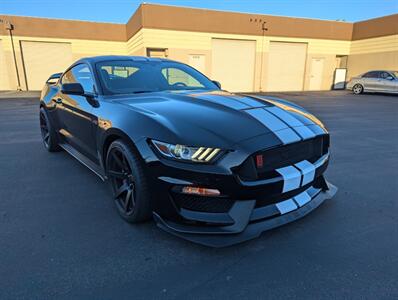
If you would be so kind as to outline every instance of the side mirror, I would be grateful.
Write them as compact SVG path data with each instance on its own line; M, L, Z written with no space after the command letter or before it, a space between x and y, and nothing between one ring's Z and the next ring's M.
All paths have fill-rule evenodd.
M62 74L63 73L56 73L52 75L51 75L46 82L46 84L51 85L53 85L57 83Z
M79 83L66 83L61 85L61 91L63 94L76 95L84 96L85 93L83 88L81 84Z
M217 87L221 89L221 85L220 82L213 80L212 81Z

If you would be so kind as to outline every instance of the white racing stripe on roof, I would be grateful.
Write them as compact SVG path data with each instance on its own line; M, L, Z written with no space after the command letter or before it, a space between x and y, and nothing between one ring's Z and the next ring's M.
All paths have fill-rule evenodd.
M300 162L295 164L296 167L301 170L303 177L301 186L303 186L313 181L315 177L315 167L313 164L306 160L304 160Z
M282 193L283 193L296 189L300 187L301 178L301 174L299 170L292 166L288 166L282 168L276 169L277 172L282 175L284 182L283 181L283 186Z
M301 207L308 203L310 200L311 202L311 197L309 195L306 191L303 192L293 198L296 203Z
M276 205L281 214L284 214L292 211L298 208L298 207L292 199L290 199L277 203L276 204Z
M291 143L302 140L298 135L283 122L278 118L269 112L262 108L252 109L245 111L252 116L264 125L269 129L285 144Z

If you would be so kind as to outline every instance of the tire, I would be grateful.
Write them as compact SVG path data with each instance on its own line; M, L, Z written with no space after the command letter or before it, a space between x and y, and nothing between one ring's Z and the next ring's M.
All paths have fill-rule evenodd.
M48 117L47 113L43 107L42 108L41 106L39 115L40 121L40 127L43 144L47 151L52 152L56 152L61 150L61 148L58 143L58 140L57 135Z
M363 90L363 86L360 84L355 84L352 89L353 93L357 95L362 94L364 89Z
M146 174L143 161L136 152L134 148L122 140L119 139L111 143L107 151L106 164L107 175L114 195L114 200L117 211L124 220L130 223L137 223L149 220L152 216L151 193L149 187L149 180Z

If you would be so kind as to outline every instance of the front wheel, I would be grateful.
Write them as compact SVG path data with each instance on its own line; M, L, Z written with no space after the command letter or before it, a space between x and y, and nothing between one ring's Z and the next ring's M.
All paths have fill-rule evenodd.
M42 139L44 145L47 150L47 151L52 152L60 151L61 149L59 145L58 144L57 135L44 108L42 108L44 107L40 108L40 113L39 117L40 121L40 127Z
M353 87L352 92L353 90L353 93L357 95L363 93L363 86L360 84L355 84Z
M151 200L149 186L149 181L145 172L143 162L133 148L122 140L116 140L110 145L107 153L106 164L107 173L114 195L114 201L117 209L121 217L130 223L136 223L148 220L152 214Z

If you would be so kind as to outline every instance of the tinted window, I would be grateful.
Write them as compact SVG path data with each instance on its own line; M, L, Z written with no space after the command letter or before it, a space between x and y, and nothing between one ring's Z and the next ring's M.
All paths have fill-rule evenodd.
M112 61L97 63L96 66L102 86L104 89L105 94L117 94L141 92L151 92L169 90L195 90L199 89L206 90L215 90L219 89L215 84L202 74L194 69L184 64L168 61L142 61L123 60L119 61Z
M379 76L380 72L378 71L372 71L370 72L369 72L363 75L362 77L367 78L379 78Z
M389 78L387 77L392 77L392 75L390 73L386 72L381 72L381 73L380 77L384 79Z
M83 87L84 91L90 93L94 93L94 83L92 75L87 65L81 64L79 64L71 69L63 75L62 80L62 84L67 83L80 83Z

